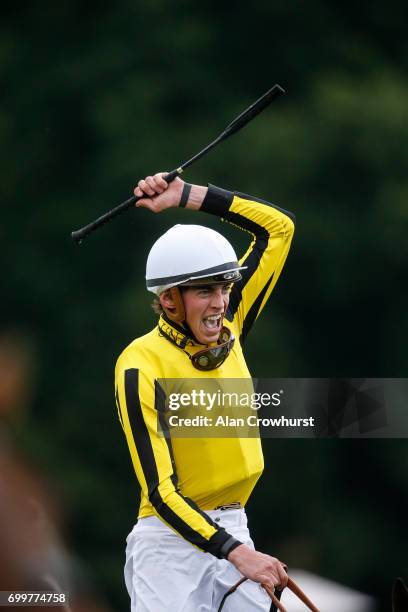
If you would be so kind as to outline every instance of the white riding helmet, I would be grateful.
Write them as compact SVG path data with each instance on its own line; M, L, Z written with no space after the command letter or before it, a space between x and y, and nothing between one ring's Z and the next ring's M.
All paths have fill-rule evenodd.
M207 284L235 282L241 278L239 271L247 267L239 265L233 246L219 233L207 227L196 225L182 225L178 224L171 228L155 242L149 253L146 268L146 281L147 289L158 296L167 289L184 284L199 284L199 278Z

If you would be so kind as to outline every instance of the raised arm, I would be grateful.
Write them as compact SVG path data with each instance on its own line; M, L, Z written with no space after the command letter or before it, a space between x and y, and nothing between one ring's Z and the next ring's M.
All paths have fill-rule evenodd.
M192 184L185 207L194 210L198 210L215 215L249 233L252 238L249 248L239 263L248 267L242 271L242 279L233 285L227 318L235 323L242 343L269 297L280 275L289 251L294 231L294 215L261 199L236 192L227 191L211 185L207 187ZM184 182L178 178L168 186L162 177L163 172L139 181L135 194L139 196L146 192L150 197L139 200L137 205L158 212L171 207L179 206L185 186Z
M227 318L235 323L239 331L241 342L245 340L246 336L265 305L280 275L289 251L294 231L294 215L263 200L237 192L233 193L210 185L206 196L201 206L201 210L215 215L249 233L253 239L246 253L240 260L240 265L247 266L242 272L242 278L239 282L235 283L231 294Z

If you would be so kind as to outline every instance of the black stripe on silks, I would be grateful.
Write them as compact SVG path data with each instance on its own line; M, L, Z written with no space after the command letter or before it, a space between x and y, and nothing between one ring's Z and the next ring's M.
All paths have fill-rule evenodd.
M241 299L243 290L256 270L263 255L267 247L269 238L269 234L267 230L258 224L248 219L237 213L229 212L226 218L227 221L249 232L255 236L255 243L249 255L242 265L247 266L247 268L241 271L242 276L241 280L234 284L230 296L227 320L232 320L236 313Z
M155 381L155 409L157 410L160 426L167 444L169 455L170 455L173 472L171 479L173 484L176 489L178 489L178 480L175 463L171 440L170 430L169 429L168 424L165 418L165 404L166 396L164 391L156 379Z
M128 414L132 432L137 451L148 488L149 497L157 488L159 484L158 473L153 450L146 424L144 420L138 392L139 378L139 370L135 368L125 370L125 392Z
M129 419L134 440L148 489L149 499L160 516L180 534L183 538L202 549L216 555L217 543L221 539L220 547L229 536L214 539L214 535L208 541L181 519L163 500L158 489L159 485L158 471L155 461L153 449L146 424L144 420L138 392L139 369L133 368L125 371L125 393ZM221 529L216 525L217 530Z
M274 272L266 284L249 310L245 318L240 338L240 342L243 344L245 341L246 337L252 326L255 320L260 308L261 304L268 289L272 281L274 274Z
M223 217L226 215L233 200L234 195L233 193L210 184L208 184L208 191L200 207L200 211L215 215L219 217Z
M208 541L198 532L193 529L174 512L168 505L164 503L157 489L151 495L150 500L154 506L158 514L170 525L185 539L205 551L210 552L216 556L219 554L219 550L224 542L230 535L225 532L222 528L216 526L217 531Z
M124 428L123 421L122 413L121 411L118 393L118 389L116 386L115 391L115 400L119 418L122 428Z
M264 204L277 210L288 216L295 224L296 220L295 214L267 201L260 198L255 197L239 192L234 192L234 196L235 195L244 199L257 202L263 204Z
M209 552L218 558L224 558L221 552L222 547L231 535L216 523L212 521L212 519L193 502L190 498L184 497L185 500L188 505L199 513L207 522L209 524L217 529L217 531L210 539L207 544L207 552Z
M247 200L257 202L272 207L286 215L295 223L295 215L265 200L245 194L241 192L230 192L209 184L207 193L201 206L200 210L225 218L225 220L255 235L255 245L248 257L242 264L248 266L246 270L241 271L242 276L241 280L235 283L231 292L229 305L226 315L227 320L232 322L241 300L243 290L246 285L255 271L266 247L269 236L267 230L258 224L236 213L228 212L234 197L237 196Z
M218 558L223 558L221 553L221 549L224 544L227 540L231 538L231 534L227 533L224 528L220 528L210 539L207 546L207 551L212 554Z
M197 511L206 521L209 524L219 530L219 526L214 522L212 520L205 512L200 509L194 501L187 497L184 497L184 499L189 506L193 509Z
M208 190L200 208L201 211L221 217L225 216L229 209L235 195L243 199L260 203L269 206L278 210L290 218L295 224L296 220L295 214L265 200L260 198L237 191L233 192L208 184Z

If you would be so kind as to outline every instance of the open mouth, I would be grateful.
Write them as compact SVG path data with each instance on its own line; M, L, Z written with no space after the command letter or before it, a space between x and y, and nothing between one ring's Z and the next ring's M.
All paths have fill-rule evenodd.
M220 330L222 325L223 314L219 314L217 315L213 315L203 318L202 322L204 327L208 330L212 332L215 332Z

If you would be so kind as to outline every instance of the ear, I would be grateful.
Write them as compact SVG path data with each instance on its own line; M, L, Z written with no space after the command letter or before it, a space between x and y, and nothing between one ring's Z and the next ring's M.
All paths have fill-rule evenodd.
M159 297L160 303L166 314L171 320L179 323L183 323L185 319L185 312L183 300L180 291L178 287L173 287L161 293Z
M159 299L160 303L164 310L170 309L174 309L175 307L174 301L172 297L170 289L166 290L160 294Z

